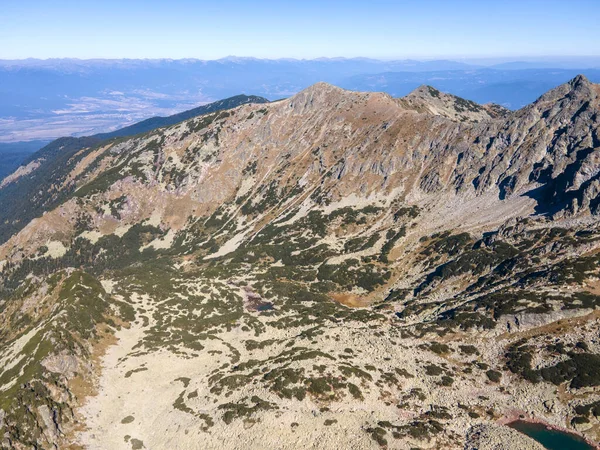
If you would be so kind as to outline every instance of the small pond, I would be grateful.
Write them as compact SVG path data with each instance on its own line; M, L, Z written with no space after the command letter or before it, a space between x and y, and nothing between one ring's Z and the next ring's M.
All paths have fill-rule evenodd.
M274 306L273 305L271 302L263 302L265 301L258 303L256 306L256 311L257 311L261 312L274 310Z
M595 448L587 443L577 435L548 428L543 424L518 420L507 425L519 431L540 443L549 450L595 450Z

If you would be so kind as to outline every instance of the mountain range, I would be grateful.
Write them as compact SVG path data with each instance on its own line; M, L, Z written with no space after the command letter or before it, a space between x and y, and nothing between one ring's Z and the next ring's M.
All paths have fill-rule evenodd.
M489 61L418 61L412 60L382 61L365 58L324 58L312 60L272 60L230 57L214 61L186 60L79 60L67 59L0 61L0 142L11 142L41 139L49 140L62 136L81 136L107 132L133 124L150 117L171 115L206 103L244 93L257 95L273 100L291 96L312 84L323 81L353 90L386 92L394 96L404 96L422 84L431 85L443 91L480 103L495 102L513 110L523 107L551 88L583 72L591 81L600 82L600 61L596 58L493 63Z
M40 142L9 144L3 144L14 153L5 152L6 157L15 154L13 158L7 157L0 165L3 171L13 171L21 166L13 175L3 180L0 192L0 203L5 205L0 214L0 242L2 242L17 229L39 214L42 209L48 207L49 198L45 196L39 197L34 194L41 188L45 189L55 182L55 174L63 170L62 165L78 152L87 147L116 139L135 135L177 123L193 117L235 107L248 103L264 103L269 101L259 96L238 95L167 117L154 117L115 131L77 138L73 137L64 137L45 145L38 151L25 151L41 146ZM24 149L20 152L14 152L18 149ZM2 178L6 178L7 172Z
M401 98L380 92L356 92L320 82L280 101L248 96L182 117L180 122L145 123L115 138L61 138L38 152L0 184L0 202L18 205L0 212L0 420L3 446L10 448L332 448L427 448L462 449L541 448L536 442L504 424L521 417L574 433L594 446L600 438L600 292L598 259L600 254L600 86L580 74L515 111L493 103L481 104L423 85Z

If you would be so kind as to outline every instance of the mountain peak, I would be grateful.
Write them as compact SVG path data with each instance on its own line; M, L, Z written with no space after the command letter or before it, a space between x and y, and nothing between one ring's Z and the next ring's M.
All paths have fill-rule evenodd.
M448 94L443 94L442 92L431 86L429 85L423 84L418 87L412 91L406 96L417 95L427 95L433 97L438 97L441 95L446 95Z
M503 116L509 111L497 105L481 105L469 100L464 99L451 94L444 93L429 85L421 85L406 96L400 99L404 106L422 113L426 113L442 116L452 120L477 122L495 119Z
M567 83L571 85L571 86L575 88L579 87L583 85L590 85L592 84L586 76L582 74L579 74Z
M345 91L345 90L329 83L320 81L311 85L305 89L299 92L299 94L307 93L309 94L320 93L341 92Z
M318 82L295 94L289 99L290 107L294 108L295 112L302 112L315 106L323 107L330 104L338 103L340 98L352 95L356 95L356 93L346 90L325 82Z
M582 74L580 74L575 77L566 83L566 87L573 93L580 93L586 96L593 95L594 91L594 86L598 86L593 83L585 76Z
M590 82L588 78L581 74L580 74L569 81L549 91L540 97L534 104L539 105L540 103L561 101L559 100L567 99L571 101L579 99L586 101L597 97L600 92L599 85Z

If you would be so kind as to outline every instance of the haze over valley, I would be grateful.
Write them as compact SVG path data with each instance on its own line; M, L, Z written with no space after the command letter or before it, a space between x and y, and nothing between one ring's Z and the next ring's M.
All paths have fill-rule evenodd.
M48 60L0 61L0 142L10 142L57 138L63 136L82 136L110 131L153 116L166 116L214 101L243 93L261 96L273 100L288 97L319 81L325 81L352 90L386 92L394 96L405 96L423 83L479 103L497 103L510 109L517 109L531 102L548 90L582 73L593 81L600 81L600 61L596 58L582 58L566 63L559 59L518 63L505 63L486 66L446 60L420 61L413 60L381 61L364 58L324 58L315 60L265 59L231 57L213 61L189 60L82 60L64 59Z

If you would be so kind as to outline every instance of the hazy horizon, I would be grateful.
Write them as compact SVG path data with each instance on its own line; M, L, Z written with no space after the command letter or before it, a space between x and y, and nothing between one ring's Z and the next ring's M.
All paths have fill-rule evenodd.
M599 54L561 55L515 55L495 56L483 55L475 57L463 57L459 55L431 56L425 56L421 57L417 56L405 57L401 56L393 58L373 57L363 55L355 56L321 56L306 58L298 58L287 56L273 57L246 56L231 54L214 58L186 57L179 57L175 58L163 57L148 58L144 57L107 57L89 58L64 56L43 58L37 57L11 58L0 58L5 61L36 60L69 59L78 60L187 60L214 61L237 58L238 59L281 60L296 60L300 61L321 60L332 60L341 59L350 60L355 59L364 60L387 61L404 61L411 60L420 61L443 60L465 60L472 61L487 60L502 61L529 60L543 61L544 60L563 60L587 58L600 58L600 52Z

